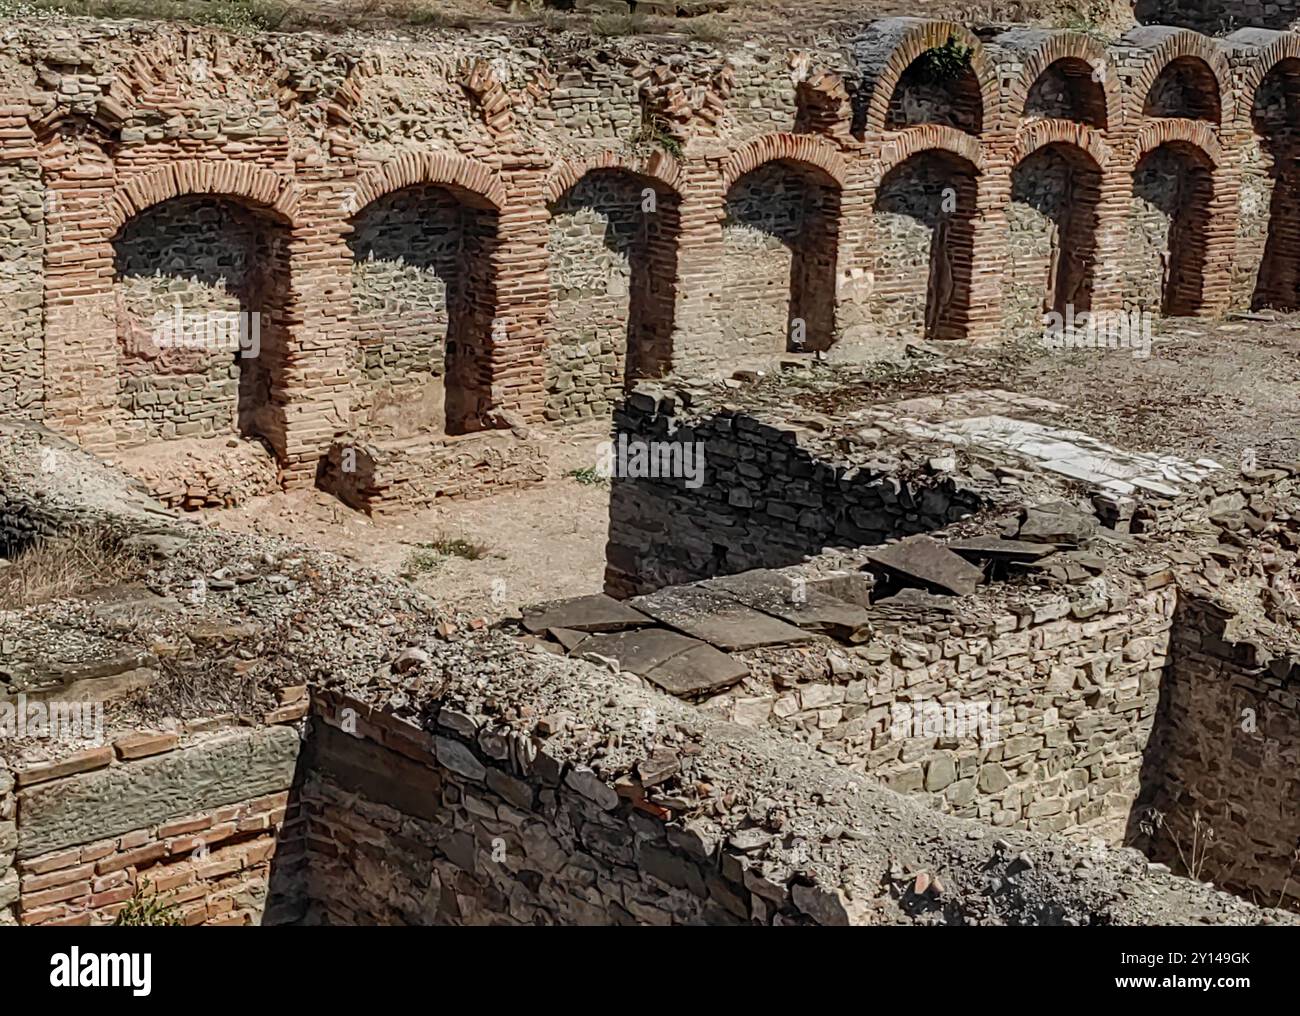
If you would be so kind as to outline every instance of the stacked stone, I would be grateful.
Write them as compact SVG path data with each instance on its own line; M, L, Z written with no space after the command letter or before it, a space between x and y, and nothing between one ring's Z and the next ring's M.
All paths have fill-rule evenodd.
M684 477L615 478L612 489L606 590L613 595L628 595L720 574L793 563L828 546L859 546L884 542L887 538L937 529L975 512L982 502L981 494L959 476L923 473L919 465L879 459L872 465L822 458L817 434L795 424L765 422L767 414L750 415L734 406L717 410L706 404L682 410L678 397L649 386L633 392L615 415L616 439L688 448L703 445L702 485L687 487Z
M956 609L868 607L873 635L857 645L820 645L799 675L760 649L746 654L752 673L763 677L729 694L733 701L711 703L744 724L770 725L812 745L838 763L874 776L898 792L932 794L939 809L992 824L1100 837L1118 845L1139 787L1139 776L1158 701L1160 676L1168 660L1168 633L1177 595L1167 572L1144 584L1119 574L1108 574L1104 591L1085 583L1069 594L1045 592L1031 598L993 588L959 601ZM924 730L924 704L988 707L991 724L978 730L973 707L966 733Z
M14 867L17 846L16 799L14 795L15 781L12 773L5 763L0 762L0 927L16 923L16 906L19 896L19 876Z

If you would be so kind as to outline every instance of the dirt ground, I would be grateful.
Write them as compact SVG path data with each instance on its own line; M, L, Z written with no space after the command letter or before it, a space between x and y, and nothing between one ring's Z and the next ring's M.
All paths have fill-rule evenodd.
M445 605L494 618L515 612L522 606L553 598L599 592L602 587L608 524L608 482L583 483L567 473L596 466L598 443L609 438L606 424L552 433L548 448L549 479L536 487L473 501L461 501L395 519L369 519L316 489L255 498L236 508L203 512L208 524L232 531L286 536L335 553L388 574L407 574L418 589ZM454 540L474 545L483 555L474 560L420 545Z

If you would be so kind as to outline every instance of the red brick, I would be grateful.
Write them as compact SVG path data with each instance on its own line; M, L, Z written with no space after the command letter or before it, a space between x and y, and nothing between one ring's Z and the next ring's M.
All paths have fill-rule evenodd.
M15 776L18 787L26 787L58 778L105 767L113 761L113 749L107 745L83 750L58 761L37 764L17 771Z
M124 868L145 866L163 857L166 853L166 845L156 842L115 855L100 861L96 865L97 874L103 875Z
M17 862L20 872L38 874L76 865L81 862L81 849L73 849L51 854L42 855L36 858Z
M179 744L179 735L169 732L139 732L116 739L112 745L119 759L128 760L147 757L173 750Z
M90 901L91 906L96 908L117 903L122 903L132 898L135 893L134 887L130 885L121 887L92 895Z
M89 880L93 874L93 865L87 864L75 868L61 869L49 873L24 876L21 881L21 890L24 894L67 885L74 882Z
M89 895L91 888L91 883L88 880L33 893L25 893L20 896L20 908L25 911L37 909L51 904L68 901Z
M211 815L176 821L158 826L157 834L159 838L164 839L184 834L197 832L210 827L215 822Z

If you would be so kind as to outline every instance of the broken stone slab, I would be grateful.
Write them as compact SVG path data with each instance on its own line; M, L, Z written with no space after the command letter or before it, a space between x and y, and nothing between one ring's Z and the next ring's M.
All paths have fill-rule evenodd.
M982 570L934 539L923 535L909 537L895 544L885 546L867 554L868 562L886 572L903 585L958 595L970 595L983 578Z
M1054 553L1055 545L989 536L982 536L946 543L947 548L968 560L974 561L989 560L999 562L1026 562L1038 560Z
M883 598L873 603L873 613L887 613L897 616L918 616L930 612L945 614L951 614L955 612L952 602L941 596L937 596L913 587L907 587L892 596Z
M652 624L652 620L623 602L604 594L594 594L585 596L553 601L525 608L522 612L524 629L533 633L559 628L588 633L618 631Z
M700 584L733 597L741 603L809 631L825 633L837 638L852 640L869 622L869 613L862 606L841 600L815 587L808 580L765 569L756 570L710 580Z
M651 669L643 676L669 694L684 698L692 698L710 694L732 686L748 676L748 668L741 662L705 643L701 643Z
M650 681L669 693L681 697L693 697L724 689L743 679L749 672L744 664L700 640L665 628L649 628L621 633L590 636L582 645L582 651L617 661L619 667Z
M1022 541L1044 544L1058 544L1073 547L1085 545L1092 537L1098 528L1098 521L1094 515L1088 514L1065 502L1054 503L1025 507L1022 511L1019 525L1015 535Z
M609 634L588 636L581 645L583 655L591 654L616 661L621 669L642 676L655 667L699 644L698 640L663 627L651 627L631 631Z
M628 601L632 606L666 625L727 651L806 641L813 635L795 626L749 607L730 597L696 584L668 588Z
M592 637L590 633L582 632L567 628L549 628L549 634L564 647L566 652L574 654L580 645Z

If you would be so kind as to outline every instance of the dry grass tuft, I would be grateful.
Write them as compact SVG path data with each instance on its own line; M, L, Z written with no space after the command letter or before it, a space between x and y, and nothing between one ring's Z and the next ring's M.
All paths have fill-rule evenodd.
M6 566L0 569L0 609L16 610L42 603L74 596L132 580L144 572L144 562L138 555L122 547L119 538L101 528L75 531L65 536L37 541L20 553Z

